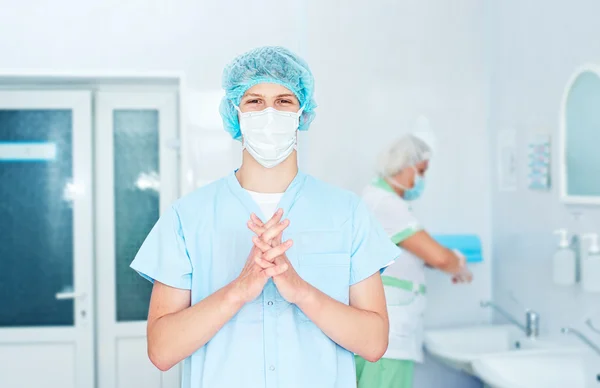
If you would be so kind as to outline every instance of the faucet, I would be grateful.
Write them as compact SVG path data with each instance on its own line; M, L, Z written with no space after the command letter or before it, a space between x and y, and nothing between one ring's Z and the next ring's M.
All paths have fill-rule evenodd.
M533 339L537 338L539 334L539 314L529 309L526 310L526 323L525 325L521 323L498 305L490 301L481 301L481 307L490 307L495 310L499 313L506 319L516 326L520 328L525 333L528 338Z
M591 319L592 318L588 318L585 322L585 323L588 327L591 330L597 334L600 334L600 329L596 328L593 323Z
M564 327L560 330L563 334L567 334L570 333L574 335L580 340L593 350L599 355L600 355L600 347L599 347L590 340L584 334L577 330L573 328L569 327Z

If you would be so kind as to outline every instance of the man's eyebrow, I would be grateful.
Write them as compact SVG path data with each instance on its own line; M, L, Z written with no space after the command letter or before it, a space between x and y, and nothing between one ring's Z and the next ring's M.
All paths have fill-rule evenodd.
M255 97L265 98L265 96L261 94L257 93L249 93L245 95L242 98ZM275 97L277 98L289 97L297 99L296 95L292 93L286 93L278 95Z

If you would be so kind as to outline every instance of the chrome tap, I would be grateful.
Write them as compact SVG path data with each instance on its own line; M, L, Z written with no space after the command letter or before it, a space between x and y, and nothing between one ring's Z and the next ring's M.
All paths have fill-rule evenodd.
M597 334L600 334L600 329L596 328L591 318L588 318L585 322L585 323L591 330Z
M568 334L570 333L577 337L579 340L585 344L599 355L600 355L600 347L599 347L590 340L582 333L578 330L570 327L563 327L560 331L564 334Z
M483 301L480 303L481 307L489 307L493 309L502 315L506 319L516 326L520 328L525 333L528 338L533 339L537 338L539 334L539 321L540 319L539 314L529 309L526 310L525 321L524 325L498 305L490 301Z

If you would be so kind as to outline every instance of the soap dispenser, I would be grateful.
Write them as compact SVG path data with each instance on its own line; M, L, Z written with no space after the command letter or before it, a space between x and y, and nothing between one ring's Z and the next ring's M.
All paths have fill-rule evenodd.
M577 266L576 253L571 247L568 238L568 233L566 229L559 229L554 232L554 234L560 235L560 240L558 248L553 257L553 273L554 283L558 285L565 286L576 284Z
M590 240L590 242L586 256L582 264L582 287L584 291L591 292L600 292L600 247L598 241L598 234L594 233L590 233L582 236L582 240Z

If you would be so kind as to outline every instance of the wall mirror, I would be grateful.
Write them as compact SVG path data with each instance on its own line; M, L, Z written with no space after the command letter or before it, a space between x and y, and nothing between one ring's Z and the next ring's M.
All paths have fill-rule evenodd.
M577 70L570 79L565 89L561 106L560 121L560 165L561 173L560 182L561 198L564 203L571 204L581 204L600 205L600 66L594 65L587 65Z

